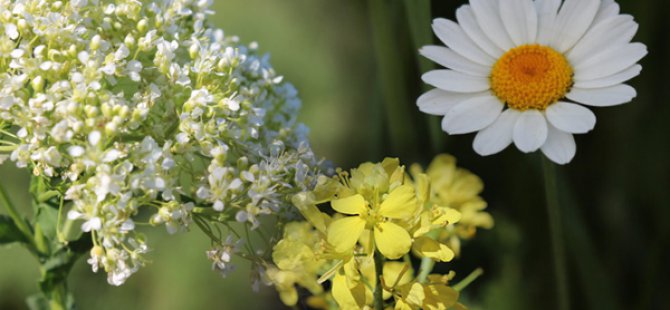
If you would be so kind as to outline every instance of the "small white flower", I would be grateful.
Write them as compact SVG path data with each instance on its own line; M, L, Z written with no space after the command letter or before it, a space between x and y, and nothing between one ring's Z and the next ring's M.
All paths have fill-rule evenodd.
M81 228L83 232L97 231L101 229L102 227L102 223L101 219L97 217L93 217L82 224Z
M582 134L594 129L596 117L587 106L599 107L618 105L631 101L636 95L635 89L623 83L639 74L642 66L635 64L648 53L644 44L630 42L639 27L629 15L619 15L619 6L612 0L504 0L471 0L469 5L461 6L456 13L457 23L444 19L436 19L433 24L434 32L447 47L425 46L420 54L450 69L431 71L423 75L424 82L436 87L419 98L417 103L420 110L426 113L443 116L442 129L451 135L478 132L473 145L475 152L485 156L500 152L513 142L519 150L526 153L541 150L549 159L561 165L571 161L577 151L573 134Z
M5 33L10 39L14 40L18 39L19 35L18 29L16 25L12 23L11 23L3 25L5 29Z

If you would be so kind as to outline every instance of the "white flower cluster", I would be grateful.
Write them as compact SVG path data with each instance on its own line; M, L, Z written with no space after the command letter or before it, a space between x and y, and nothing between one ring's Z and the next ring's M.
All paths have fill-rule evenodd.
M320 169L307 141L305 127L295 122L300 105L295 88L275 73L266 56L258 55L255 47L239 45L237 37L225 37L223 31L209 27L206 22L211 0L104 1L100 0L55 1L37 0L0 0L0 140L9 137L13 140L0 144L0 163L8 156L20 167L30 168L36 176L47 177L67 190L63 194L70 207L69 218L83 220L82 230L91 233L95 245L89 261L95 271L100 268L108 272L108 283L120 285L143 264L142 254L148 250L139 233L135 233L136 216L142 206L152 210L150 224L165 225L170 234L187 228L197 211L218 221L235 220L256 228L259 215L288 213L290 195L311 188Z

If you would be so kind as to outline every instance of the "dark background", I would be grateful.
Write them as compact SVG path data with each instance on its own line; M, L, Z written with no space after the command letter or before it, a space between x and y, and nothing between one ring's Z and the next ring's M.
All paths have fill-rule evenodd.
M274 67L298 88L304 102L301 118L311 129L311 140L317 153L348 169L364 161L379 161L385 156L398 156L407 164L416 161L426 164L440 151L456 155L460 165L481 176L485 183L484 196L497 223L493 230L483 231L463 248L461 259L441 268L454 269L462 277L481 265L486 273L466 289L462 301L472 309L553 309L555 304L553 264L539 154L524 155L513 147L492 157L479 157L471 148L473 136L440 136L439 140L431 140L430 129L436 118L421 115L415 107L415 99L423 90L419 75L428 63L418 63L403 0L380 0L218 0L212 21L229 35L238 34L244 42L259 41L262 50L271 53ZM641 61L643 72L630 83L639 93L634 102L616 107L594 109L599 121L593 132L577 137L577 155L571 164L559 168L560 195L568 257L571 298L573 309L669 309L670 215L670 90L668 86L670 21L661 1L618 1L624 13L633 15L641 26L635 40L648 45L649 55ZM69 279L81 309L252 309L280 307L271 287L256 295L250 291L247 267L242 264L232 277L223 280L211 270L204 253L209 242L198 232L169 237L161 230L149 234L153 263L132 277L122 288L107 286L104 274L93 274L82 259ZM0 309L24 308L23 297L36 292L37 266L23 248L14 246L0 249ZM5 164L0 169L0 182L11 189L16 201L26 200L27 175ZM432 16L453 18L455 9L467 1L432 1Z

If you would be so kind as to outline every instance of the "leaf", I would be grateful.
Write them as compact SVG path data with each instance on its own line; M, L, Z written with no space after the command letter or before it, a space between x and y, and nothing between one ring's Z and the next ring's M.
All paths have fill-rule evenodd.
M57 234L58 212L58 208L50 205L46 203L39 203L37 206L36 223L40 225L44 237L52 243L55 241L57 242Z
M32 295L26 299L26 305L27 303L29 309L32 310L50 310L49 301L41 294L36 294Z
M24 236L18 228L10 217L5 215L0 215L0 244L7 244L15 242L21 242L25 243L26 241Z

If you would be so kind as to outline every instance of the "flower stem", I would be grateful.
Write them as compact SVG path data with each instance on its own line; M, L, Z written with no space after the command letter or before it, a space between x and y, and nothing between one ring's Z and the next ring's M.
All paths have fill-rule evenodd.
M376 276L375 279L376 283L374 293L374 310L383 310L384 308L383 292L383 288L381 280L383 273L384 257L379 251L375 251L374 257L375 267L375 272Z
M562 224L559 201L558 200L558 192L556 170L555 164L545 157L543 157L543 164L545 191L551 237L552 241L552 248L554 259L554 264L558 305L558 310L565 310L569 309L570 301L569 297L568 280L566 257L564 239L562 228Z
M377 64L377 76L382 93L382 98L386 107L387 125L390 135L393 152L400 155L414 155L418 147L413 117L412 100L407 88L407 79L408 75L404 61L402 45L398 43L398 35L394 30L394 26L398 24L397 16L400 6L395 1L377 0L367 0L373 38L373 42Z
M483 269L481 268L477 268L472 272L464 279L462 280L458 283L453 286L454 289L458 291L462 291L464 289L470 284L473 282L484 273Z
M434 69L435 65L426 58L420 55L417 51L422 47L433 43L433 34L430 27L431 21L431 0L404 0L405 9L413 43L415 50L416 62L420 73L422 74ZM441 152L446 141L446 136L441 128L440 119L434 116L426 115L424 117L428 126L432 150L435 154ZM427 84L423 84L422 89L424 92L430 90L431 87Z

